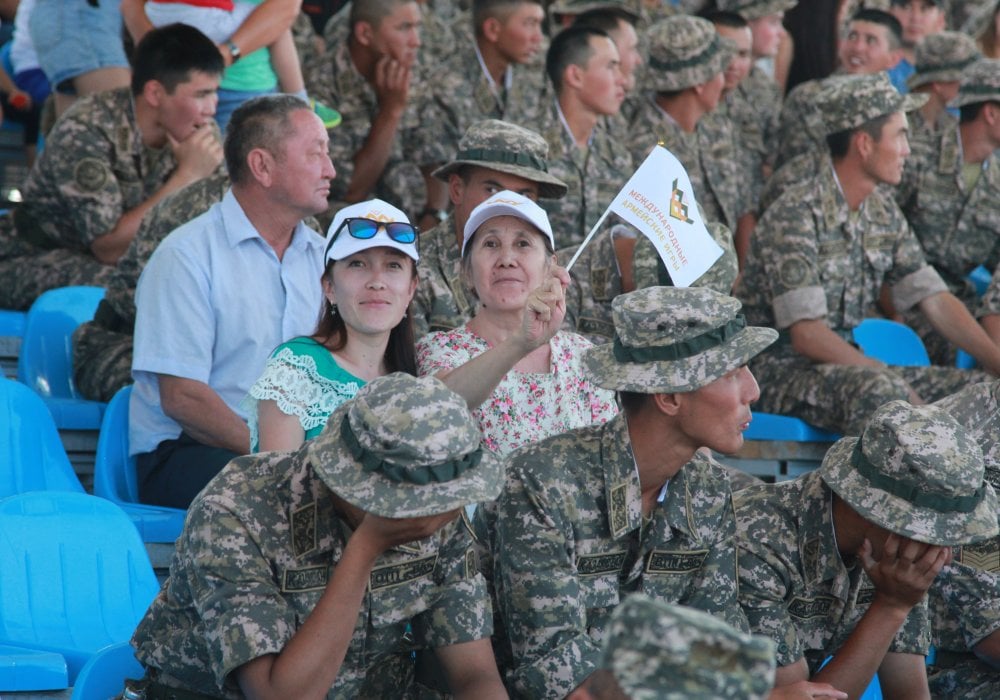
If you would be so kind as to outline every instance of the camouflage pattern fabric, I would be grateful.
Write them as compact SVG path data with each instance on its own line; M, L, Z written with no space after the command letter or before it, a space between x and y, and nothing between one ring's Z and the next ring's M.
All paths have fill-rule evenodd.
M934 400L961 389L965 384L984 380L987 375L942 367L906 367L880 368L816 364L793 350L786 330L799 320L820 319L849 343L853 329L863 320L876 301L883 281L890 284L897 309L904 311L947 286L925 261L921 248L894 201L883 191L876 189L853 215L842 198L828 154L812 179L790 186L767 210L756 226L755 240L735 294L744 301L748 323L774 327L786 334L784 339L750 363L761 388L760 410L793 415L838 432L858 435L869 415L882 403L907 396L906 379L925 400Z
M544 200L539 203L547 211L554 233L556 250L580 244L634 171L633 161L625 146L611 133L607 119L599 121L592 134L590 142L585 148L577 146L559 118L556 101L548 102L546 125L541 131L549 146L549 173L568 185L568 193L560 200ZM609 228L614 224L606 219L605 225Z
M847 504L867 521L906 538L939 546L954 546L986 540L998 534L996 494L988 483L984 483L983 454L973 436L963 428L947 410L933 405L914 406L902 399L882 405L872 416L861 437L842 437L825 455L819 471L825 483Z
M338 175L332 182L329 198L331 206L326 215L330 217L348 203L344 199L354 174L354 157L366 140L379 107L374 89L356 69L345 42L321 55L317 62L303 68L309 95L342 113L342 123L330 131L329 153ZM413 153L415 133L421 126L416 106L425 87L417 75L412 76L409 90L408 104L393 140L389 159L370 196L382 199L400 208L415 220L426 204L426 187Z
M711 22L699 17L681 14L668 17L652 25L645 33L645 40L648 44L648 64L650 69L645 74L645 89L654 92L677 91L707 82L725 69L733 53L733 45L718 34Z
M622 293L622 279L612 233L613 229L606 229L595 236L583 251L570 270L571 283L566 292L566 314L562 329L579 333L595 344L607 342L615 336L611 307L612 300ZM576 246L556 252L561 265L566 265L580 247ZM637 241L644 240L645 236L640 235Z
M222 198L229 186L229 179L225 172L220 170L208 177L193 183L163 199L146 214L132 242L107 279L105 295L93 320L79 326L73 336L74 382L84 398L106 402L122 387L131 383L132 339L135 317L134 295L139 276L156 247L171 231L206 211Z
M929 121L920 110L915 110L906 114L909 128L908 139L913 152L925 144L932 144L946 131L958 126L958 118L946 110L942 110L933 121ZM907 158L907 165L912 157L912 155Z
M857 128L878 117L900 111L908 112L922 107L929 99L929 95L917 93L902 95L893 86L886 73L879 72L874 74L846 75L825 81L823 90L817 97L818 106L822 111L826 135Z
M419 338L431 332L454 329L465 324L473 316L476 307L475 300L467 292L461 276L461 258L456 237L454 219L450 216L427 232L421 232L419 239L420 260L417 265L418 285L411 307L415 337Z
M642 512L641 490L623 414L604 425L579 429L528 446L512 454L507 460L507 481L498 503L497 543L495 548L497 600L511 640L515 666L507 679L519 697L562 698L600 665L600 649L613 609L629 594L640 590L655 599L701 609L745 631L745 620L736 599L734 524L727 472L700 452L670 480L667 496L646 519Z
M957 96L948 105L955 108L975 103L1000 100L1000 59L990 58L981 58L964 69Z
M457 8L450 0L429 0L420 3L422 23L421 30L421 45L418 72L427 72L423 65L432 66L450 54L455 38L452 22ZM328 19L323 32L323 39L328 50L346 45L350 34L349 17L352 3L348 0L335 14Z
M732 124L724 116L704 117L699 121L694 133L687 133L655 103L655 96L651 95L637 103L637 110L630 124L628 146L635 164L641 163L657 143L662 143L684 166L690 178L695 198L707 222L721 222L733 230L749 196L740 188L745 176L739 172L740 161L736 149Z
M973 647L989 635L1000 633L1000 578L996 572L985 572L956 563L942 569L928 592L928 604L931 616L932 638L936 650L935 663L928 668L928 680L932 698L971 698L994 700L1000 696L1000 671L979 660L972 652Z
M737 13L748 21L790 10L798 4L798 0L719 0L717 4L719 10Z
M846 567L838 551L834 532L831 503L832 493L817 471L794 480L776 484L761 484L738 491L734 497L738 524L740 601L753 633L767 637L777 644L777 666L788 666L804 656L813 675L825 658L841 647L867 610L875 594L875 587L861 566ZM925 655L930 642L927 606L925 602L914 607L890 644L889 651Z
M376 379L363 386L351 400L344 403L331 415L323 432L307 444L312 467L331 489L345 500L367 512L389 518L414 518L438 514L496 498L501 488L502 470L499 459L484 447L478 424L463 399L434 377L415 377L398 371Z
M816 97L830 78L819 80L810 80L799 84L786 95L780 112L777 139L778 143L774 161L775 171L800 154L819 148L825 148L826 128L821 110L817 108Z
M112 230L125 212L139 205L163 186L177 165L170 147L154 149L145 146L135 120L131 91L123 88L81 98L60 120L58 126L48 136L45 150L40 154L24 188L24 200L13 212L13 227L7 220L0 233L0 308L25 309L45 290L66 285L105 285L113 268L98 261L89 249L96 239Z
M949 31L941 31L927 36L916 46L914 72L907 81L907 87L911 90L934 81L948 82L961 80L964 69L981 55L974 40L966 34Z
M583 358L587 374L597 386L616 391L630 391L648 394L695 391L742 365L776 340L777 334L773 329L746 325L739 300L705 288L651 287L619 296L612 303L615 332L615 342L589 348Z
M663 603L639 593L629 596L615 611L609 625L601 667L611 670L620 687L633 700L714 700L718 698L740 698L744 700L763 700L772 689L775 669L773 644L769 640L745 634L706 613L689 608Z
M461 137L475 121L489 118L500 119L530 128L536 128L549 98L542 66L511 64L510 69L510 88L499 86L500 94L495 94L481 67L475 52L475 45L470 32L467 36L459 36L449 44L449 55L443 58L428 76L429 89L418 109L421 119L421 127L416 135L419 142L415 148L415 161L422 166L450 161L458 150Z
M138 659L148 668L158 669L158 680L164 684L234 700L243 697L234 684L231 671L261 655L279 652L315 607L343 553L351 531L333 507L329 488L310 466L308 447L293 453L270 453L233 460L192 503L171 566L170 577L131 638ZM490 636L491 622L484 583L471 563L471 533L464 519L449 524L430 537L388 550L376 560L346 657L328 698L354 697L367 698L406 697L412 671L412 651L416 648L440 647Z

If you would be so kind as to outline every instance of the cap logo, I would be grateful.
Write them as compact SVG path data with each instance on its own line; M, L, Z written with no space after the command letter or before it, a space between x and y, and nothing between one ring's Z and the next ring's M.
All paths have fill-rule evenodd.
M397 483L405 483L421 486L431 483L444 483L452 481L468 470L476 467L482 459L483 454L481 446L458 459L419 467L405 467L382 458L363 447L358 440L350 424L349 416L346 412L341 422L341 437L345 446L354 459L361 463L366 473L376 472L388 479Z
M623 363L646 363L662 361L674 361L689 358L727 342L746 327L745 315L739 314L722 326L710 330L692 338L664 346L644 348L636 348L625 345L617 333L614 338L613 353L616 360Z
M972 495L951 497L923 492L919 486L898 480L880 471L864 454L862 448L862 439L858 439L851 456L851 463L863 477L867 479L874 487L898 497L916 506L933 509L939 512L948 512L969 513L975 510L984 498L985 491L982 482Z
M358 218L364 218L373 221L389 223L394 221L394 218L390 215L375 211L370 211L370 212Z
M520 201L503 198L495 197L491 200L491 204L507 204L516 207L520 207L523 203Z

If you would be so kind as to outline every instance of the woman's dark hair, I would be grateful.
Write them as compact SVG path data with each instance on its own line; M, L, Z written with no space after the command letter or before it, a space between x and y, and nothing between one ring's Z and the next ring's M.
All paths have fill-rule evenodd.
M417 377L417 368L414 333L411 312L412 303L407 306L405 315L397 325L391 329L385 352L386 365L388 372L403 372ZM324 299L316 329L312 335L313 339L320 343L330 351L335 352L343 349L347 341L346 325L341 314L333 312L332 305ZM330 261L323 274L323 278L332 278L335 261ZM416 264L407 256L412 264L413 278L417 277Z

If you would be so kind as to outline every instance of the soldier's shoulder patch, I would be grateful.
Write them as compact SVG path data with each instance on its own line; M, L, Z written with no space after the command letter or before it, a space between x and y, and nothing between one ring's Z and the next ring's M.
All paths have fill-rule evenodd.
M959 562L978 569L995 573L1000 572L1000 538L994 537L982 542L970 545L965 545L960 549Z
M300 557L309 553L317 548L317 535L316 531L317 519L317 510L315 502L311 502L292 512L290 526L292 538L293 550L296 557Z
M780 281L784 287L793 288L799 287L806 280L808 272L808 267L805 261L801 257L796 256L788 258L782 262L779 268Z
M93 192L100 191L107 183L110 176L109 169L105 163L98 159L94 158L84 158L77 163L74 169L73 178L75 185L80 191L87 192Z
M821 595L813 598L794 597L788 605L788 611L791 616L801 619L806 619L824 617L828 615L836 599L831 596L825 596Z

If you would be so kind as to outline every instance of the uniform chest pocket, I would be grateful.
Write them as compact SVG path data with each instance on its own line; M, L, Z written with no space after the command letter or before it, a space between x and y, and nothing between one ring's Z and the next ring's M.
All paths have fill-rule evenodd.
M387 627L409 619L426 610L434 603L437 595L437 586L434 576L437 560L437 553L429 556L376 567L372 571L369 583L371 602L371 623L376 628Z
M846 241L839 240L819 241L817 248L817 257L816 261L819 275L822 282L843 280L847 273L848 267L848 253Z
M611 608L619 603L619 579L627 554L625 550L612 551L578 555L576 564L581 596L587 609Z
M891 269L893 265L893 254L891 243L887 240L883 240L878 237L873 237L873 239L865 241L864 253L869 265L876 271L883 275Z
M643 590L655 597L670 600L681 600L689 588L698 578L710 551L706 550L653 550L648 556L644 566Z

